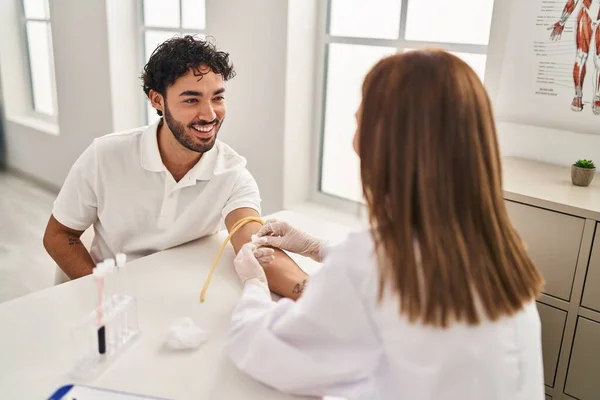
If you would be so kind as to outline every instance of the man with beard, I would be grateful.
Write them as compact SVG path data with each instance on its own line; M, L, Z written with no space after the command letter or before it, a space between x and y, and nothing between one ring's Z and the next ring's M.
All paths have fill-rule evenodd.
M74 164L56 200L44 237L44 247L66 275L72 279L90 274L96 263L124 252L132 260L218 232L223 220L229 231L241 218L260 216L260 195L255 181L246 168L246 160L225 144L216 139L226 113L225 90L224 83L236 75L227 53L218 50L209 42L186 36L167 40L155 50L144 69L142 76L144 92L161 118L154 124L146 127L108 135L95 139ZM273 292L296 299L301 292L295 289L305 281L307 275L284 253L278 250L273 257L272 251L264 251L265 271ZM236 253L260 228L260 224L250 221L233 236L231 241ZM93 224L95 233L90 252L85 248L80 239L83 232Z

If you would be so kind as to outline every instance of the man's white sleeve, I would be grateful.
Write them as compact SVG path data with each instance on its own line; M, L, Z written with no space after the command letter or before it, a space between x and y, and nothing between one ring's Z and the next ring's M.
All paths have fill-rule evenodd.
M256 182L248 170L244 168L237 179L230 195L223 209L222 214L224 220L228 214L233 211L240 208L250 208L256 210L260 215L261 211L261 206L260 208L261 200L259 190Z
M81 155L73 165L54 203L52 213L54 217L58 222L67 227L75 230L84 231L97 220L97 159L95 143L92 143Z

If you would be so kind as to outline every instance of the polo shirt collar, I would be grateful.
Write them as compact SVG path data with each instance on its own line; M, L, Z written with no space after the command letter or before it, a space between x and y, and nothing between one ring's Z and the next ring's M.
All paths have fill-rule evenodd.
M141 143L141 166L148 171L160 172L165 170L165 168L160 155L157 139L157 129L161 120L160 119L146 128L142 134Z
M192 168L189 172L190 176L195 176L196 180L204 181L208 181L213 177L218 153L218 145L217 141L211 150L203 154L199 161Z

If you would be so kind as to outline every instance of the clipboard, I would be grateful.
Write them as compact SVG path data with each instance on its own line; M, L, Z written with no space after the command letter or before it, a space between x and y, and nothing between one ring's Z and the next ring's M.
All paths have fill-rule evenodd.
M48 400L173 400L169 399L149 396L124 392L108 389L104 389L91 386L72 384L62 386L58 389L50 396Z

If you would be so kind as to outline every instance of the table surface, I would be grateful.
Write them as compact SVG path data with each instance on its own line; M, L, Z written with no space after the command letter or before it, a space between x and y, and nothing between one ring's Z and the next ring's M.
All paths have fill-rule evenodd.
M94 386L175 399L290 399L295 397L284 395L256 382L238 370L227 357L225 350L225 335L229 326L231 314L240 296L242 287L233 268L233 249L228 246L215 273L204 304L199 304L199 294L213 259L226 234L222 232L217 235L205 238L128 263L128 284L138 303L138 317L142 336L100 376L87 384ZM0 304L0 389L3 398L34 399L47 399L59 386L76 381L69 375L78 358L72 345L71 330L75 323L94 308L94 282L89 276ZM175 352L165 347L164 343L168 327L180 317L191 317L198 326L208 331L208 341L197 350ZM274 215L318 236L332 240L342 240L351 230L347 227L293 212L284 211ZM318 265L310 260L293 257L309 275L318 269Z

